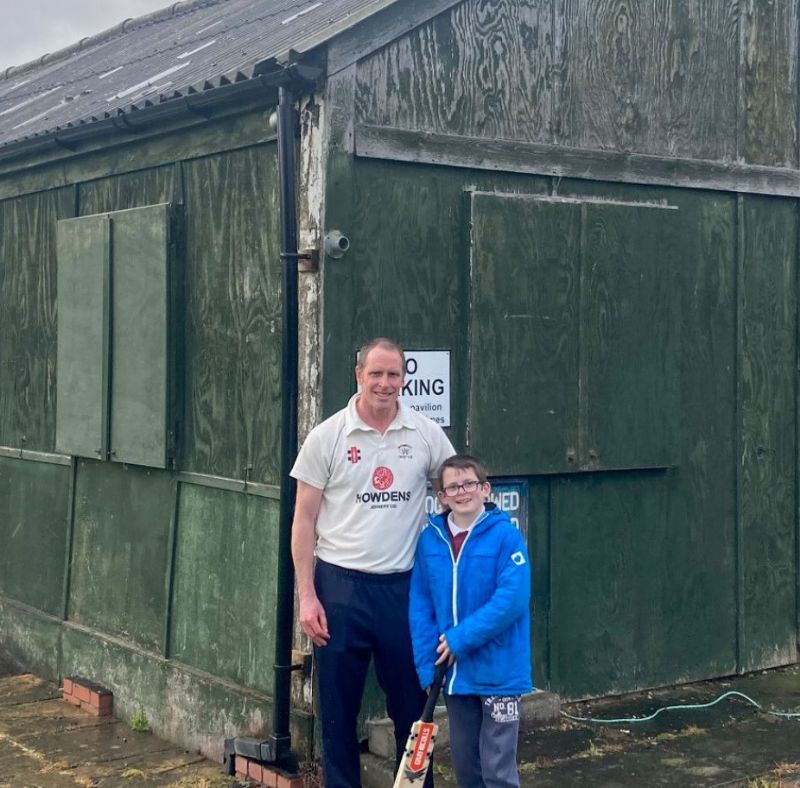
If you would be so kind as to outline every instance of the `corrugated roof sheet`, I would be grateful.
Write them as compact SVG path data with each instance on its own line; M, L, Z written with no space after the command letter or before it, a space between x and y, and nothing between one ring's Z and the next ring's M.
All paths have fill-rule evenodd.
M121 24L56 53L0 74L0 148L15 142L137 110L193 93L251 78L257 64L272 59L284 60L291 51L303 52L341 32L397 0L190 0Z

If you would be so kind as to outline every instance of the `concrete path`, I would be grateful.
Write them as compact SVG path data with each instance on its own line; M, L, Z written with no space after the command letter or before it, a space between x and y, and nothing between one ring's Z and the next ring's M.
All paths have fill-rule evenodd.
M28 674L17 674L10 665L0 662L0 788L125 788L157 786L176 788L219 788L237 785L232 779L222 775L219 767L196 754L180 750L148 733L136 733L124 722L111 718L97 718L60 700L58 688Z

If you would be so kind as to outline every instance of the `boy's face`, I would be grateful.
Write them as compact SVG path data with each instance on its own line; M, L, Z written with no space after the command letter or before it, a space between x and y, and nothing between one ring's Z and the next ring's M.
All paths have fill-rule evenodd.
M464 520L473 520L483 511L484 503L490 495L491 487L488 482L480 483L474 469L465 469L445 468L442 478L442 488L438 493L439 499L444 506L448 507L457 515Z

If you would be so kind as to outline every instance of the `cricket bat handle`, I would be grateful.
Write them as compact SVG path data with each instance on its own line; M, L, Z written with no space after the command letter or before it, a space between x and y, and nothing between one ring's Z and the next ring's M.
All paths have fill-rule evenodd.
M431 722L433 719L434 710L439 697L446 672L449 666L446 661L436 667L434 678L430 690L420 721L425 722Z

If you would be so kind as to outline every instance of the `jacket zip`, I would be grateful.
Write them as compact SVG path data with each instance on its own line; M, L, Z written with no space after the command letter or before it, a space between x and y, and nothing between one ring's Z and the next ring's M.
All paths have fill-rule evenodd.
M485 511L480 517L469 529L459 552L458 559L454 556L450 540L436 527L437 535L445 541L448 547L453 564L452 583L452 609L454 626L458 625L457 589L458 569L458 564L463 553L467 542L471 536L476 526L480 523L488 516L488 512ZM457 676L458 664L456 660L453 665L453 672L447 690L447 694L452 694L453 687ZM446 518L442 527L449 528L449 524Z

